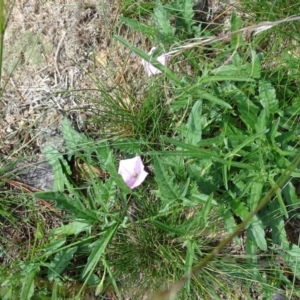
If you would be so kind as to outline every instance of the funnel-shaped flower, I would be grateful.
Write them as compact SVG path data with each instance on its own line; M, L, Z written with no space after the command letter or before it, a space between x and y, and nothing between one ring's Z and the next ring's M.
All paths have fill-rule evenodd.
M146 72L149 77L153 75L159 74L162 72L159 70L150 63L142 59L142 64ZM168 56L165 54L163 54L159 56L158 55L157 59L161 64L165 66L166 65ZM153 47L148 54L151 55L155 51L156 47Z
M121 160L119 166L118 174L120 174L128 187L132 189L140 185L145 179L148 174L148 173L144 171L144 166L143 164L140 156L137 156L131 159Z

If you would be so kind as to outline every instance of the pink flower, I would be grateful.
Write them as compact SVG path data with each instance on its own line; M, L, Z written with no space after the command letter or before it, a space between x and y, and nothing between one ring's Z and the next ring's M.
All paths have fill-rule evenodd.
M118 172L122 177L127 186L131 189L133 189L141 184L145 179L148 174L148 173L144 171L144 166L143 164L140 156L137 156L131 159L121 160L120 161L119 168Z
M150 63L142 59L142 64L146 72L149 77L153 75L159 74L162 72L159 70ZM163 65L166 66L168 55L163 53L163 54L159 56L156 58L158 62L159 62ZM153 47L148 54L151 55L155 51L156 47Z

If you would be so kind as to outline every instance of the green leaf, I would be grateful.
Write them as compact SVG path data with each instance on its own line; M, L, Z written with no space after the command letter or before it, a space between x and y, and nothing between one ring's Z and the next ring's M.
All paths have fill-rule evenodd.
M298 209L300 208L300 206L299 197L294 185L293 186L292 182L288 182L284 188L283 191L283 193L288 204L292 206L293 208L293 210Z
M185 136L185 142L189 144L195 145L199 142L200 142L202 134L202 122L203 124L202 115L202 100L197 100L192 109L186 126L187 130Z
M240 116L244 123L250 128L255 129L255 127L257 120L257 116L259 111L259 107L254 104L247 96L247 95L240 90L234 85L230 83L223 83L220 90L222 91L227 98L230 98L233 103L236 104L241 116Z
M51 296L51 300L58 300L59 298L58 294L59 286L59 280L55 280L53 284L52 292Z
M254 216L251 221L250 225L246 226L249 237L253 242L257 246L261 249L263 250L267 250L267 244L265 238L265 230L264 232L262 221L256 216ZM230 202L233 212L243 220L247 219L250 214L249 209L238 199L234 199ZM253 244L249 242L251 245L250 249L253 245Z
M257 216L254 216L252 220L250 225L247 230L248 235L253 241L261 250L266 251L267 249L267 243L265 237L265 231L261 220L259 220Z
M84 231L88 231L91 229L91 225L87 223L78 221L73 221L68 224L51 230L51 234L54 235L62 236L77 235L82 232Z
M117 223L107 229L103 236L95 243L94 248L91 254L89 255L87 263L84 269L82 274L82 278L86 278L89 272L91 274L99 262L101 258L101 256L105 254L105 251L108 244L114 235L119 226Z
M255 130L257 133L262 132L266 132L268 131L266 125L267 117L266 119L266 114L265 110L262 110L258 118L257 119L257 123L255 125Z
M198 97L205 99L209 101L222 107L232 109L232 106L224 101L203 90L197 90L197 93Z
M65 143L68 150L69 155L70 154L79 150L80 151L81 150L89 144L93 144L93 141L87 137L83 134L78 132L72 128L72 126L70 122L67 118L64 118L62 125L62 131L64 138Z
M150 221L158 227L172 234L178 234L176 235L181 236L185 234L186 233L184 229L182 229L182 226L177 226L177 227L173 225L169 225L155 219Z
M55 148L48 146L47 145L44 149L44 154L47 160L51 166L53 170L54 174L53 190L56 191L64 191L64 189L65 185L68 180L66 175L65 170L68 175L72 174L70 168L68 164L63 157L61 153L58 152ZM64 170L63 171L62 165L64 166Z
M194 1L192 0L177 0L176 6L178 10L176 27L183 27L187 32L191 32L192 28L192 27L195 23L194 19L193 21L194 15L194 8L193 10L194 5Z
M29 273L24 274L23 278L22 279L22 286L21 290L20 299L25 300L29 300L33 296L34 290L34 280L36 273L36 269L34 269L29 272Z
M270 223L272 230L272 241L273 243L278 245L282 248L284 248L288 247L289 243L287 239L287 237L285 228L285 224L284 220L282 216L275 216L271 219ZM277 203L271 202L269 202L268 206L270 207L271 211L276 212L277 207Z
M113 148L116 149L120 150L121 152L130 154L135 155L141 152L141 146L145 145L147 143L134 139L136 138L129 138L123 139L122 138L115 140L113 143Z
M233 233L236 228L237 225L235 220L232 214L229 209L228 209L224 207L223 210L223 218L225 226L229 234ZM241 241L240 241L239 237L236 236L234 239L235 244L237 245L241 245Z
M282 193L281 190L277 190L275 194L276 194L276 199L273 200L273 203L276 203L277 206L279 203L280 210L280 213L286 217L287 219L288 217L288 212L284 201L282 197ZM276 186L276 183L269 175L268 179L270 183L270 186ZM285 189L288 185L290 183L287 183L287 184L283 190L283 195ZM278 206L275 209L274 207L274 211L278 209ZM299 204L298 198L297 201Z
M174 38L173 28L170 24L170 22L165 9L164 8L164 7L160 1L157 1L156 6L154 10L154 18L156 25L155 27L158 28L159 34L160 39L164 42L167 43L173 42Z
M280 117L277 118L277 119L273 121L272 127L268 135L272 143L272 144L276 144L275 137L276 139L277 134L280 134L278 133L278 129L280 122Z
M200 78L199 81L201 84L205 83L216 82L227 81L246 82L255 82L254 80L248 77L239 76L221 75L217 75L213 76L208 76ZM231 68L233 69L235 74L236 74L237 67L232 66ZM212 71L212 73L215 72L217 71ZM227 66L222 66L225 67ZM228 65L227 67L229 67ZM217 70L216 68L215 70Z
M284 260L288 266L289 266L292 271L294 276L298 279L300 279L300 263L299 259L300 255L300 248L299 246L294 244L290 244L289 247L289 249L285 249L285 251L280 251L279 255L284 258Z
M209 218L209 213L211 212L212 206L212 201L214 201L213 199L213 195L211 194L208 198L206 202L201 211L202 212L202 216L205 222L208 223L209 220L208 216Z
M234 78L233 81L237 81L236 79L240 78L239 77L232 77L234 76L239 72L240 68L232 64L228 64L230 65L222 65L212 70L210 70L210 74L214 74L216 77L220 77L227 78L224 80L228 81L227 76L229 76ZM214 77L210 77L208 78L212 78ZM243 80L246 81L248 80ZM249 79L248 77L247 79Z
M49 264L48 269L48 280L52 281L53 280L59 276L67 266L72 258L78 247L71 247L73 248L69 248L62 250L55 255L52 262Z
M212 195L209 195L209 196L202 193L199 193L198 190L196 194L194 189L193 188L193 193L190 195L189 195L188 199L193 202L194 205L204 204L205 206L208 201L210 206L213 205L215 206L219 204L212 198Z
M241 19L237 16L235 12L233 12L231 16L230 25L231 23L231 31L235 31L241 29L242 25ZM235 48L239 46L242 40L242 33L238 33L240 34L236 34L231 37L231 45Z
M262 56L261 54L257 54L253 49L251 52L252 59L251 62L251 72L250 76L253 78L258 79L261 77L261 66Z
M157 182L160 194L162 198L166 200L173 201L177 200L181 198L181 194L179 186L175 183L175 178L171 171L168 172L160 159L156 156L154 156L154 167L155 181Z
M127 186L122 177L118 174L117 170L113 161L113 156L111 152L110 152L107 160L105 166L110 175L110 176L114 181L121 189L124 193L128 193L126 194L132 193L131 189Z
M259 202L262 197L262 190L265 182L264 181L263 176L260 176L253 179L252 179L250 196L248 199L247 203L250 210L251 211L255 209Z
M253 165L251 165L246 163L231 161L226 160L228 159L223 159L220 155L215 152L204 149L203 149L199 147L178 141L178 140L163 136L161 136L162 141L163 140L179 147L186 150L167 151L157 152L159 151L153 152L148 152L151 154L160 154L160 153L164 155L174 156L191 157L204 159L205 158L211 158L215 161L224 164L228 166L235 166L241 168L252 170L257 168Z
M94 223L94 222L99 220L97 213L86 208L85 207L80 201L77 197L71 198L65 194L61 193L54 192L48 191L50 192L38 192L34 194L38 198L46 200L55 200L58 208L64 209L73 214L75 216L73 217L81 218L88 222Z
M194 153L195 157L199 157L203 158L205 157L207 158L215 156L218 157L220 156L214 152L204 149L201 148L195 145L191 145L187 143L181 142L175 139L164 136L161 136L162 140L166 141L167 142L183 149L187 150L189 151L185 153L190 153L186 155L188 156L191 153ZM165 153L168 154L168 152Z
M46 257L54 253L54 251L55 251L64 245L65 245L66 241L66 239L64 238L60 238L56 240L54 240L44 246L43 249L45 252L45 254L44 254Z
M257 254L258 248L256 244L250 236L247 236L246 243L245 249L246 247L246 253L249 258L246 260L251 263L257 263Z
M228 189L228 166L226 165L222 165L222 174L224 186L227 191Z
M249 210L245 206L243 202L242 202L238 199L234 199L230 202L231 208L236 216L240 217L243 220L245 220L250 214Z
M138 21L124 17L121 16L120 18L122 22L134 30L141 33L146 36L151 38L155 37L156 33L155 27L154 26L150 26Z
M185 274L189 274L191 272L195 255L195 250L196 246L195 241L194 239L190 240L190 239L187 241L186 250L187 248L186 252L185 263L184 268ZM190 280L188 280L186 284L186 289L187 293L190 293Z
M107 140L102 139L96 146L95 144L94 150L97 156L97 161L102 169L105 170L105 164L110 154L110 151L109 146Z
M260 102L264 109L265 109L267 118L268 118L270 114L272 115L277 112L278 112L278 100L276 97L276 93L275 89L270 82L261 80L260 82L259 80L259 98Z
M258 139L263 136L266 132L267 130L263 131L265 132L260 132L256 134L252 135L244 140L241 144L236 147L231 151L227 154L226 153L225 159L231 157L232 157L239 153L240 150L245 147L252 143L254 141Z

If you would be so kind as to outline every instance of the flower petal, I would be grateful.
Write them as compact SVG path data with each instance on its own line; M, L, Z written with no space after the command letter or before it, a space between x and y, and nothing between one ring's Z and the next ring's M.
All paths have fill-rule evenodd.
M159 74L162 72L159 70L150 63L142 59L142 64L146 72L149 77L153 75ZM157 57L157 61L158 61L163 65L165 66L167 62L168 55L167 55L163 53L163 54ZM148 54L151 55L155 51L156 47L152 47Z
M136 157L130 159L122 160L120 161L119 168L118 172L122 177L127 186L132 189L140 185L145 179L148 174L148 173L144 171L144 166L143 164L140 156L136 156Z
M148 173L143 170L135 180L134 183L130 186L128 186L132 189L142 184L146 177L147 177Z

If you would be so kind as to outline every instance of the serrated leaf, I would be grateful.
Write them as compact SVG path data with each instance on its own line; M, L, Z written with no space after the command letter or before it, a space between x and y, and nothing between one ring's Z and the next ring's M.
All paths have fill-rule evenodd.
M194 1L192 0L178 0L176 4L178 4L176 6L179 12L178 11L177 17L177 21L176 26L185 28L188 31L186 32L190 32L192 27L195 23L194 19L193 21L194 15L194 8L193 10L194 5Z
M49 264L48 271L48 280L52 281L53 280L59 276L67 266L72 258L78 247L71 247L73 248L69 248L62 250L55 255L52 262Z
M101 140L101 142L94 147L94 150L97 156L97 160L99 164L102 169L105 169L105 164L109 156L110 152L109 146L107 140Z
M234 214L241 218L243 220L245 220L250 214L249 210L246 207L243 202L242 202L238 199L233 199L230 203L232 211L233 209Z
M229 98L236 104L241 116L240 116L245 124L250 128L255 129L255 127L257 120L257 116L259 111L259 107L254 104L245 94L234 85L230 83L226 83L222 84L221 89L227 97L231 97Z
M54 191L64 191L64 187L66 183L68 180L66 176L65 172L69 175L72 173L68 164L65 160L60 152L54 148L49 146L46 146L43 152L47 160L51 166L53 170L54 175L53 188ZM63 164L64 168L63 170L62 166Z
M156 181L158 185L159 191L163 199L171 201L174 201L181 198L181 194L179 186L175 183L175 178L171 170L167 170L160 159L156 156L154 156L154 167L155 181Z
M156 24L156 28L158 28L160 39L165 42L168 43L172 42L174 39L173 29L168 18L167 13L164 7L160 1L157 1L156 6L154 10L154 19Z
M92 140L87 137L83 134L78 132L72 128L72 126L70 122L66 117L63 121L62 126L62 131L65 143L68 150L69 155L70 154L79 150L82 150L83 147L88 144L92 144L93 142Z
M84 219L86 222L90 222L92 223L96 221L98 221L98 217L97 213L86 208L85 207L80 201L77 197L71 198L67 195L63 193L51 192L39 192L35 193L35 197L46 200L55 200L58 208L64 209L71 213L76 217L80 219Z

